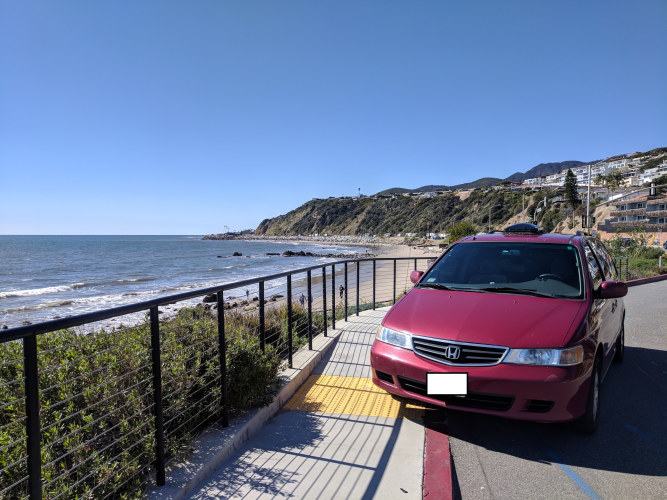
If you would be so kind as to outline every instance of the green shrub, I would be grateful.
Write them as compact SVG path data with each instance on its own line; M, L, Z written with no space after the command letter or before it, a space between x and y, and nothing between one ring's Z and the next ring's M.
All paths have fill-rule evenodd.
M662 248L657 247L641 246L642 247L637 246L632 253L634 257L645 259L649 259L656 260L656 266L657 264L657 259L662 255L664 255L664 252Z
M247 333L241 333L234 336L234 340L228 347L227 356L228 396L230 405L236 408L246 408L263 405L269 403L279 387L278 373L280 368L281 361L274 346L266 345L264 353L260 351L259 339L254 335Z
M663 267L662 268L658 267L659 259L637 258L630 258L628 264L630 276L630 279L633 279L658 275L667 273L667 268Z
M66 492L68 499L79 496L139 498L155 457L153 383L150 328L147 323L132 327L83 333L68 329L38 336L38 356L42 441L42 482L45 497L50 498ZM217 322L217 318L201 308L185 308L174 317L160 322L163 406L167 457L187 452L192 438L219 418L222 412ZM278 374L282 361L274 347L267 345L263 354L259 347L256 318L226 313L227 380L230 411L238 411L266 403L278 387ZM14 341L0 345L0 485L8 497L20 497L26 494L26 483L19 482L27 473L25 442L25 416L22 342Z

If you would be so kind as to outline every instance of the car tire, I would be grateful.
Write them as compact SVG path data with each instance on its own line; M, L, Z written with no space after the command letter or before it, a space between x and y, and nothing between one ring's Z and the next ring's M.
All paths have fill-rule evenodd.
M597 429L599 423L600 403L601 365L598 357L596 357L591 374L590 384L586 406L586 412L575 422L578 430L585 434L593 434Z
M616 363L622 363L624 358L625 347L624 336L624 325L622 325L621 330L617 339L616 344L616 351L613 360Z

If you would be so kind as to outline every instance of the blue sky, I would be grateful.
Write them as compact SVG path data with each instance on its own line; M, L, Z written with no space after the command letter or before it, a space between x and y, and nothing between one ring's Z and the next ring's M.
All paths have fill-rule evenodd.
M505 177L544 162L597 160L612 155L667 146L667 4L664 0L602 1L294 0L274 1L26 1L0 0L0 234L201 234L256 227L262 219L283 214L314 197L369 194L393 187L415 188L427 184L453 185L486 176Z

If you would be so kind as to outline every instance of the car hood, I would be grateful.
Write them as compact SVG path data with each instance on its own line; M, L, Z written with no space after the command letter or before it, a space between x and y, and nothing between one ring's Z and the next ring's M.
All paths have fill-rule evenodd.
M414 288L394 305L383 321L383 325L389 328L413 334L463 342L498 345L516 348L549 347L561 347L566 345L585 316L587 302L583 300L559 299L495 293L463 292Z

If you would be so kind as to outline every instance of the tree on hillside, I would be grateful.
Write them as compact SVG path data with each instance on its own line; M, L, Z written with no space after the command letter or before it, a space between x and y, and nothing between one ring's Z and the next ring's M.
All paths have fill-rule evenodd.
M619 187L623 180L623 174L619 170L615 170L607 175L607 187L613 191Z
M595 185L600 186L606 186L607 178L607 176L603 174L600 174L595 177L594 181L593 181Z
M475 225L467 221L462 221L451 228L449 235L449 241L452 243L465 236L473 235L477 233L477 229Z
M574 210L580 203L580 202L577 190L577 180L575 175L568 169L565 179L564 186L566 199Z
M620 171L616 170L607 175L599 174L595 179L595 185L604 185L608 190L608 196L613 192L613 190L618 188L623 180L623 175Z
M574 212L580 203L580 202L577 190L577 180L575 176L569 168L565 178L564 186L566 199L572 210L571 228L574 226Z
M657 191L659 194L666 193L667 191L667 174L666 174L654 179L653 183L657 186Z

